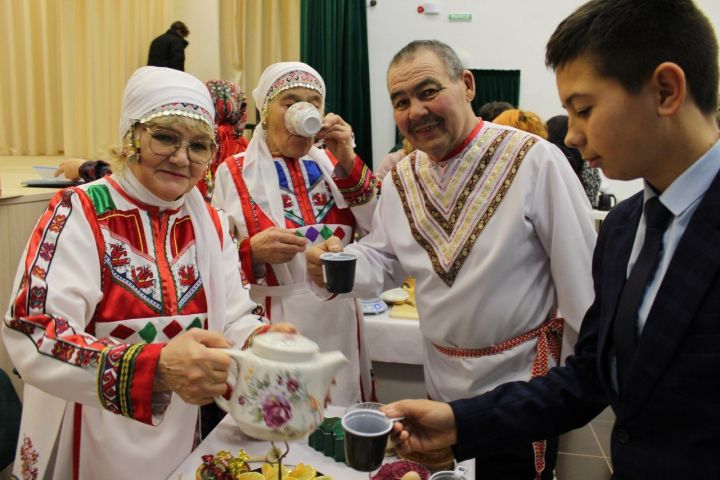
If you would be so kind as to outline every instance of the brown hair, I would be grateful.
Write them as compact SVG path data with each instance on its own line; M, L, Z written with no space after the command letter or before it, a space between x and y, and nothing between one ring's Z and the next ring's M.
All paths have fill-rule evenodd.
M546 65L555 71L582 55L588 53L599 75L617 80L628 92L636 93L650 78L657 66L664 62L672 62L681 67L687 80L688 89L698 108L707 115L716 109L718 86L718 43L711 23L691 0L592 0L581 6L559 24L546 46Z

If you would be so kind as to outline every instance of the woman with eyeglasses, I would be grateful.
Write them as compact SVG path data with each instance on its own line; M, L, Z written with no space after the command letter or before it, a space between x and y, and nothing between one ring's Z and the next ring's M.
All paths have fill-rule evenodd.
M319 73L307 64L299 62L284 62L271 65L263 72L252 94L262 117L245 152L229 157L217 168L212 204L224 210L239 240L241 265L251 284L251 297L264 306L267 315L273 322L291 319L306 336L317 342L322 350L341 350L352 362L336 375L336 383L331 389L332 403L346 405L373 398L369 359L363 344L363 314L358 302L347 295L324 301L318 299L306 289L304 249L335 235L345 244L352 242L356 231L368 231L377 201L375 177L355 152L351 126L338 115L325 112L325 84ZM300 107L322 119L321 129L314 135L287 128L293 117L290 113ZM326 148L317 148L320 141Z
M247 345L255 335L269 330L296 331L288 324L269 325L257 314L237 266L237 249L228 232L227 220L207 204L195 186L214 154L213 107L206 85L189 74L167 68L145 67L134 72L125 89L120 127L123 150L111 176L57 193L35 228L15 277L13 301L2 325L2 335L14 364L25 381L23 416L14 473L21 478L166 478L191 451L197 440L199 406L225 393L229 356L216 348Z

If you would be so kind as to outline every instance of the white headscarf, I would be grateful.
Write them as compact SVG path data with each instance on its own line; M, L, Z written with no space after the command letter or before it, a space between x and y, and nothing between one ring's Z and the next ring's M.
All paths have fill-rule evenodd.
M204 83L190 74L169 68L148 66L137 69L128 81L124 92L119 132L122 140L128 129L137 122L143 122L162 116L176 115L192 118L206 123L212 127L214 123L214 109L209 92ZM222 331L225 323L226 309L226 297L221 244L201 192L195 187L181 198L188 208L195 236L197 264L200 276L203 280L208 312L209 330ZM119 175L123 176L123 186L133 192L133 188L147 190L126 168Z
M277 172L275 168L272 155L267 144L265 129L259 124L255 129L252 138L244 155L243 176L245 183L252 198L264 212L268 214L277 226L285 227L285 219ZM266 115L268 103L281 92L293 88L308 88L319 92L325 101L325 84L319 73L307 64L299 62L282 62L271 65L264 71L252 93L256 106ZM347 208L347 203L332 178L334 166L325 151L312 146L307 155L317 163L331 190L335 203L341 208Z
M121 143L128 129L137 122L168 115L179 115L202 121L213 127L215 113L212 101L207 87L197 78L185 72L163 67L146 66L136 70L126 84L122 102L122 110L119 127Z

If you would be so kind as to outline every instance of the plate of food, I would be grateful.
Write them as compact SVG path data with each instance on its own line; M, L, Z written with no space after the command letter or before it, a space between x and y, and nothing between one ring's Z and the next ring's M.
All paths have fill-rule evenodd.
M405 290L401 288L393 288L395 289L388 290L382 293L380 298L385 302L389 304L396 304L405 302L409 297L409 293Z
M397 460L397 461L386 463L372 476L372 480L394 480L398 479L403 480L428 480L430 476L430 471L423 466L415 462L407 460Z

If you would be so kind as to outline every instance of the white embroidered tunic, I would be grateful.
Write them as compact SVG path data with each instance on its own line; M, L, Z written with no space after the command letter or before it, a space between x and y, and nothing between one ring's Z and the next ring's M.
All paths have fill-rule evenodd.
M415 277L420 326L424 339L425 384L431 398L448 401L480 394L504 382L530 379L537 341L526 341L493 356L449 355L440 351L435 345L449 349L486 349L542 326L555 307L565 319L564 355L575 342L582 317L592 301L591 257L596 237L589 203L581 185L558 148L528 133L484 122L456 156L436 165L421 151L402 159L383 181L383 189L369 235L346 249L359 254L354 295L373 296L382 290L398 286L408 274Z
M129 171L58 193L36 227L18 269L14 285L15 297L6 315L2 332L10 356L26 382L23 414L15 472L20 478L93 479L166 478L194 447L199 407L184 403L176 394L152 394L155 367L163 344L182 332L193 327L216 328L240 346L259 324L258 316L251 313L256 304L251 301L238 269L236 247L227 233L227 223L193 191L195 207L191 208L186 196L175 202L163 202L145 189ZM207 226L223 246L207 270L200 264L197 225ZM213 283L225 283L226 298L210 299ZM224 318L208 319L210 303L224 307Z
M227 212L231 227L244 239L240 243L240 254L244 271L251 284L251 294L254 300L263 305L270 321L282 321L294 323L303 335L318 343L321 351L341 350L351 362L339 371L331 388L332 402L340 406L371 399L373 395L370 371L370 361L366 351L362 348L363 328L363 314L356 300L345 296L325 302L317 299L307 290L304 282L306 273L305 258L301 252L290 261L282 264L265 265L265 274L257 279L251 269L250 237L276 224L268 208L262 208L249 190L242 174L245 152L227 159L217 170L215 191L211 203ZM295 229L298 235L307 239L309 246L322 242L333 234L346 245L352 242L357 227L364 231L368 230L377 201L374 176L357 156L352 172L344 179L327 178L313 158L307 156L300 159L277 158L260 160L274 163L276 175L263 186L268 195L282 199L284 217L282 227ZM347 208L340 208L335 201L328 182L334 182L347 203Z

